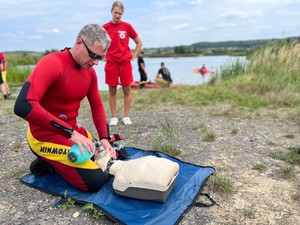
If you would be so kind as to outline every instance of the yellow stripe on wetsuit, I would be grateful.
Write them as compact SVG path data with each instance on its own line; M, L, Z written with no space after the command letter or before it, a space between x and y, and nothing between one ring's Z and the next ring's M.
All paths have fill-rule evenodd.
M37 155L41 156L50 160L57 161L63 164L78 168L95 169L99 168L99 167L94 161L90 160L80 164L76 164L69 161L67 155L71 147L69 146L57 144L49 142L43 142L38 140L34 138L29 128L27 130L27 134L28 142L30 147ZM92 140L92 135L88 132L88 138Z
M2 80L5 81L6 81L6 71L2 71Z

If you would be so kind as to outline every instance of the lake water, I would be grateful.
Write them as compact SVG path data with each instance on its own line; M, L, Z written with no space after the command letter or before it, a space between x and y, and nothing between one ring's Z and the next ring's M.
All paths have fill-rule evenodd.
M193 85L201 84L206 82L210 79L211 75L209 74L202 76L199 73L195 75L194 70L196 68L200 69L203 63L208 69L213 68L212 70L215 71L217 70L220 71L220 66L233 63L237 60L245 60L245 57L219 56L200 56L198 57L182 57L174 58L170 57L156 58L149 58L145 57L144 59L146 67L146 70L148 74L148 78L153 81L160 67L160 63L164 62L166 66L170 71L174 83ZM99 65L94 67L97 73L98 77L98 82L99 90L108 90L108 87L105 83L104 66L104 62L99 61ZM138 70L137 59L132 62L134 79L138 81L140 80L140 76Z

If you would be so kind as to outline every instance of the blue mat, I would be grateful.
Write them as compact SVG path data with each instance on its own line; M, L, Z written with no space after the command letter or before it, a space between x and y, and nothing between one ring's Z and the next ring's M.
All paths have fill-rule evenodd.
M66 192L68 197L79 203L92 203L94 207L100 209L111 219L121 224L125 224L146 225L144 224L166 225L177 224L181 220L183 216L193 205L197 199L207 178L215 172L214 168L209 166L205 167L183 162L175 158L159 152L142 150L134 148L126 148L126 151L130 154L132 159L153 155L171 160L178 163L180 168L175 187L168 197L165 203L159 203L128 198L119 196L115 194L112 188L113 178L108 181L97 193L86 193L70 185L58 174L48 174L38 177L32 174L28 174L21 178L21 181L26 184L42 191L63 197Z

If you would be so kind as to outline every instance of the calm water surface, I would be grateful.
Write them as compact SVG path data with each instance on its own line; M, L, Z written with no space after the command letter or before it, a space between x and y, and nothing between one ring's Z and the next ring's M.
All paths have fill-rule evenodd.
M153 81L160 67L160 62L165 62L166 67L170 70L172 78L174 83L186 84L191 85L200 84L206 82L210 79L211 75L210 74L203 76L194 73L194 68L200 68L204 63L208 69L213 68L212 71L220 70L220 66L232 63L238 60L245 60L245 57L219 56L200 56L198 57L182 57L174 58L170 57L162 58L144 58L147 74L148 72L148 78ZM105 83L104 72L104 62L99 62L99 65L94 67L97 73L98 77L98 85L100 90L109 90ZM138 70L137 59L132 62L133 67L133 71L134 79L140 81L140 76Z

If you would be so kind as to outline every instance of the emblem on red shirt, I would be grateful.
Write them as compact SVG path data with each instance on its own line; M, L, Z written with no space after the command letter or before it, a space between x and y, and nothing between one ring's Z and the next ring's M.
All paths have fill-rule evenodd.
M126 31L117 31L119 32L119 36L122 40L123 39L126 37Z

